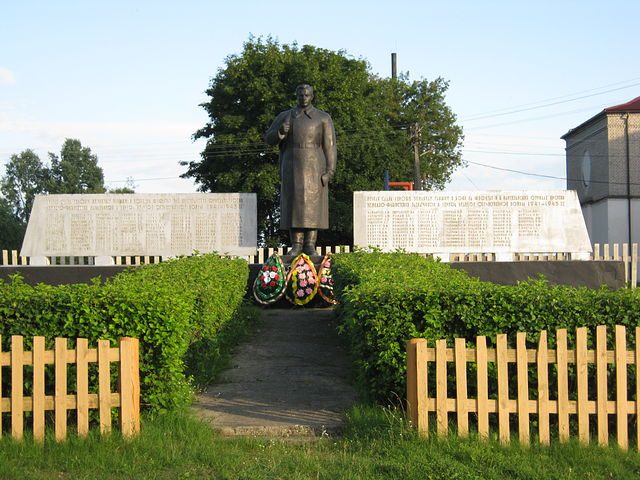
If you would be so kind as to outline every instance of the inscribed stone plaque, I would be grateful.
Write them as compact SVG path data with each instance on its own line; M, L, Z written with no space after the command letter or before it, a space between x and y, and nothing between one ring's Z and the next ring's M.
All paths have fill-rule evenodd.
M463 192L387 191L354 192L354 245L361 247L375 246L387 251L402 249L410 252L440 254L459 253L495 253L498 258L508 258L505 254L522 253L572 253L579 258L592 251L577 195L574 191L559 190L555 191L485 191Z
M35 200L20 254L31 257L40 256L168 256L189 255L196 251L206 253L214 251L234 255L254 255L256 250L257 232L256 194L251 193L192 194L100 194L38 195Z

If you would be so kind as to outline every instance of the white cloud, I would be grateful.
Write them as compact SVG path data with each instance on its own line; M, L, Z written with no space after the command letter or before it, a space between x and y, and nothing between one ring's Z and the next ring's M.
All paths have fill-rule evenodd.
M2 67L0 67L0 85L12 85L16 83L16 81L14 73L10 70L6 68Z

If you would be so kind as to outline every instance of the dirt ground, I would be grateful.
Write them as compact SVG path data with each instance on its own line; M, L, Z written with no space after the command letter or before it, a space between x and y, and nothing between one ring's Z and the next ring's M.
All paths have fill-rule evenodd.
M332 435L340 432L344 411L356 402L357 396L354 388L349 382L351 363L338 335L332 309L265 309L261 315L260 324L251 338L237 348L232 360L230 369L223 373L220 382L209 386L205 392L199 395L193 407L196 415L211 423L213 427L229 435L270 435L279 436L308 435L313 436Z

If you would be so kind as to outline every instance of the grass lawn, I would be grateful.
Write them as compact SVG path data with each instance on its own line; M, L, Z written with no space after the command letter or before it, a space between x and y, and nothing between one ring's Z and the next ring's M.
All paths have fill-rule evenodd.
M474 440L442 439L421 439L405 427L399 414L379 408L358 407L349 412L346 430L342 438L325 438L308 441L294 441L290 439L224 438L214 433L205 425L185 414L173 414L144 420L141 437L128 443L115 434L103 440L94 435L87 440L72 438L60 445L49 439L42 445L35 444L29 439L19 443L6 438L0 439L0 478L5 479L175 479L179 478L260 479L459 479L627 479L640 478L640 455L635 452L624 453L615 448L581 447L574 443L541 447L521 448L516 446L505 448L492 441L484 443Z

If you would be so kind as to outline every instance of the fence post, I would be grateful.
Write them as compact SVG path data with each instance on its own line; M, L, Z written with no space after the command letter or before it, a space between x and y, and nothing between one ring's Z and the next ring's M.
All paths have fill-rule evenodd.
M140 392L139 369L139 341L135 338L126 337L120 339L120 419L122 435L126 438L130 438L138 434L140 430Z
M558 329L556 333L557 353L557 367L558 405L557 409L558 413L558 417L559 439L561 443L569 441L569 404L568 371L567 333L566 329Z
M66 439L67 429L67 346L67 338L55 338L55 394L54 398L55 412L55 437L56 441L62 441Z
M589 442L589 424L588 401L588 370L587 347L587 331L586 327L579 327L576 331L576 365L577 387L577 400L578 428L579 440L582 445L587 445Z
M447 388L447 359L446 357L447 343L446 339L440 339L436 341L436 405L437 431L439 435L446 435L448 431Z
M496 363L498 382L498 396L497 401L499 436L500 444L508 444L510 440L509 409L508 369L507 344L507 334L498 334L496 341Z
M519 440L522 446L529 446L530 431L529 424L529 403L528 362L526 344L526 333L518 331L516 340L517 387L518 395L517 399L518 421L518 426Z
M43 442L45 434L45 338L42 336L36 336L33 340L33 437L38 442Z
M98 340L98 366L99 386L98 390L99 398L99 408L100 428L101 434L108 434L111 430L111 407L110 374L110 365L109 356L110 344L109 340Z
M548 367L549 363L548 358L548 343L546 331L541 331L538 344L537 358L538 388L538 406L539 434L540 440L543 445L549 445L550 441L549 401L549 394Z
M608 370L607 361L607 339L606 326L601 325L596 327L596 386L597 390L596 401L598 444L601 446L607 446L609 437L608 428L608 419L607 404L608 400L607 383Z
M466 343L464 338L456 338L454 347L455 351L456 390L456 407L458 434L462 437L468 437L468 431L467 393L467 384Z
M487 439L489 434L488 391L488 368L487 355L486 336L478 336L476 339L476 352L477 374L477 398L478 432L481 439Z
M1 339L2 341L2 336L0 334L0 385L2 385L2 346ZM2 415L3 410L2 407L2 390L0 387L0 418ZM0 428L0 438L2 438L2 428Z
M616 404L617 436L618 446L624 450L628 450L628 429L627 422L628 418L627 399L627 366L626 335L624 326L616 325L615 330L615 358L616 364L615 368L616 372Z
M623 247L623 258L625 277L625 282L629 283L630 286L630 263L629 248L629 244L624 242Z
M89 425L88 376L88 363L87 359L88 347L88 339L84 338L78 338L76 342L76 365L77 377L76 381L77 391L77 432L80 437L84 437L88 435Z
M13 335L11 339L11 427L12 437L16 440L21 440L23 437L24 417L23 408L24 371L23 360L23 336Z
M636 327L635 332L635 361L634 361L636 376L635 380L636 382L636 419L640 418L640 327ZM640 451L640 422L636 421L636 446L638 451Z
M638 251L638 244L634 243L632 246L631 263L631 288L636 288L637 284L637 273Z
M425 339L411 339L406 343L407 357L407 408L408 418L421 435L426 435L428 431L427 394L427 373L426 350L427 343Z

